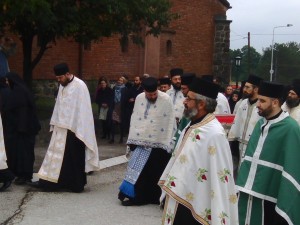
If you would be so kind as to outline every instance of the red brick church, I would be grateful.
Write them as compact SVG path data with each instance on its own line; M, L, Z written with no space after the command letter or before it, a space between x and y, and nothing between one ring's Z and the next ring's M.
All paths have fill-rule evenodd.
M54 79L52 66L60 62L68 62L71 72L80 76L85 80L96 79L104 74L110 79L115 79L122 74L127 74L131 79L135 76L147 73L156 77L160 77L168 74L169 70L173 67L181 67L187 72L194 72L199 75L206 74L212 74L226 78L229 78L229 60L230 22L226 18L226 12L230 7L228 0L171 0L173 4L172 11L179 14L180 18L172 22L168 28L164 29L159 37L149 36L145 37L145 46L143 47L130 43L122 49L119 43L119 37L104 38L101 42L85 46L80 45L72 40L59 40L48 49L40 62L33 72L34 79ZM9 59L10 69L22 74L22 49L19 42L18 53ZM38 49L35 49L33 54L36 54Z

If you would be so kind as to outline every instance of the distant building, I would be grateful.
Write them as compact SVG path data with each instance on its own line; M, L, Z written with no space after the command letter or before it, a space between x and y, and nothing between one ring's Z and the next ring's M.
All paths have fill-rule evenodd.
M151 36L145 37L145 47L138 46L130 42L121 48L118 35L110 38L104 38L101 42L83 46L70 39L59 40L48 49L42 59L33 72L33 79L54 79L52 68L54 64L64 61L68 63L71 71L75 74L81 75L83 79L98 79L99 75L104 75L111 79L115 79L121 74L127 74L131 80L135 75L141 75L146 73L157 77L161 77L167 74L172 67L182 67L187 72L194 72L199 75L204 74L213 74L228 79L230 65L229 60L230 22L226 18L226 13L230 6L228 0L171 0L173 5L171 11L179 14L180 18L172 22L168 28L164 30L158 38ZM18 53L9 60L11 70L15 71L22 74L22 48L18 47ZM33 55L37 53L38 48L36 48Z

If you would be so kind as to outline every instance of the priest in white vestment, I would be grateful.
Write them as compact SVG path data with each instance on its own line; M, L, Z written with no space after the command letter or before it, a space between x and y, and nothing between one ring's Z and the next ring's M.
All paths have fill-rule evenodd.
M239 165L240 165L247 146L249 140L253 130L257 122L261 118L258 114L257 106L258 91L260 83L263 79L255 75L251 74L248 78L246 82L243 90L243 94L246 99L243 100L240 105L235 116L235 118L228 135L228 140L232 142L237 140L238 144L238 149L232 149L233 155L235 159L235 169L237 172Z
M97 141L95 135L94 122L89 91L85 83L81 80L70 73L67 63L60 63L53 68L57 79L60 84L56 102L50 123L52 134L51 140L45 157L41 167L38 173L39 181L38 186L48 190L66 189L75 192L82 192L86 183L86 173L99 170L99 161Z
M174 106L175 116L175 118L178 125L183 115L184 108L183 104L184 98L183 94L181 90L181 77L183 74L183 69L179 68L174 68L170 70L171 82L171 88L166 92L171 98Z
M162 188L163 194L161 197L161 202L165 199L162 225L181 225L185 224L190 225L223 225L227 224L234 225L238 225L237 197L233 177L233 167L230 149L224 130L222 126L215 117L213 113L217 104L216 100L219 90L219 86L197 77L190 86L190 89L184 102L185 108L184 115L190 118L191 122L187 126L182 132L176 145L174 153L160 179L159 184Z
M292 84L288 93L288 95L285 102L281 107L283 111L288 112L291 117L296 120L299 125L300 125L300 80L294 80L292 83Z
M124 179L120 187L120 191L118 197L122 205L126 206L150 204L159 204L159 198L161 194L161 190L157 183L171 156L171 143L175 130L174 110L172 102L170 98L167 94L157 90L157 80L151 76L142 81L142 85L144 89L144 93L139 94L136 99L131 119L130 128L127 145L129 145L132 152Z

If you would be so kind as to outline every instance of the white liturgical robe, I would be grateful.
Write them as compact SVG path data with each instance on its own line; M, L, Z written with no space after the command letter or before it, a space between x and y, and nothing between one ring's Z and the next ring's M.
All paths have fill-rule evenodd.
M82 141L85 145L85 172L95 171L100 169L99 164L98 148L95 135L93 114L92 112L90 96L87 86L83 81L75 77L66 87L60 85L56 103L54 109L50 123L52 134L51 140L43 163L38 173L38 176L43 179L53 182L57 182L59 177L60 172L64 155L67 133L68 130L74 133L76 137Z
M163 192L161 199L166 195L165 208L163 218L163 225L172 225L175 217L178 204L183 205L191 211L194 218L202 224L207 225L223 225L227 224L234 225L238 225L237 196L233 176L233 167L230 148L223 128L213 114L208 114L203 120L198 123L186 127L181 134L177 143L174 153L160 179L159 183Z
M6 169L8 168L6 160L7 160L5 148L4 141L3 132L2 119L0 114L0 170Z

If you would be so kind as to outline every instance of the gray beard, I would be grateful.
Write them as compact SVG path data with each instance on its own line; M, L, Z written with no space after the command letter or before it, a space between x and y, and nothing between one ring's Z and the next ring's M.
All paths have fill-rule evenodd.
M184 111L184 116L190 119L196 116L198 112L197 109L196 110L195 108L190 110L186 109Z

